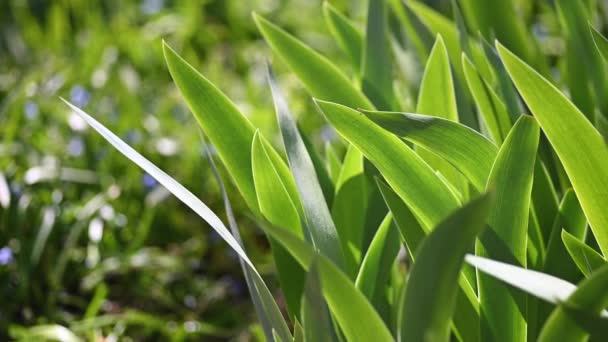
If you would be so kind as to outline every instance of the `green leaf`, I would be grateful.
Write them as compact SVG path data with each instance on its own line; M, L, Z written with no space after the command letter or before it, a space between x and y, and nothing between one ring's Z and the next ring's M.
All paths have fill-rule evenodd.
M565 230L562 230L561 234L561 238L566 249L572 259L580 271L588 278L598 269L608 263L599 253L579 239Z
M326 58L298 40L283 30L255 13L254 18L259 29L275 54L281 58L298 77L309 92L316 97L345 104L353 107L368 108L374 108L371 103L352 83L343 73Z
M366 187L366 181L364 173L363 157L360 151L352 145L350 145L345 156L336 185L336 192L335 199L332 209L332 215L341 240L343 249L347 257L348 274L354 278L363 255L362 249L365 225L368 194Z
M524 56L529 63L538 63L536 65L542 62L542 56L535 43L531 38L531 34L527 30L523 20L517 15L515 0L504 0L497 2L490 2L483 0L460 0L460 4L464 14L474 33L480 31L486 39L493 39L495 35L500 40L504 42L515 51Z
M407 247L409 255L414 256L416 253L421 242L426 235L425 231L419 223L412 212L398 195L387 185L379 179L376 181L384 200L392 214L394 220L403 240Z
M498 150L489 140L469 127L444 119L423 115L404 113L362 111L366 116L383 128L403 138L427 149L450 162L480 191L485 188L490 171Z
M592 36L593 41L597 49L604 60L606 62L608 62L608 40L592 26L589 23L589 26Z
M460 42L457 29L454 23L428 6L419 1L407 1L406 4L424 24L431 32L434 35L440 34L444 40L451 59L456 69L457 74L462 75L462 70L459 62L457 63L461 53Z
M570 258L562 240L565 232L575 239L584 239L586 230L587 222L574 192L570 189L563 197L558 213L555 219L545 258L544 272L575 283L581 279L581 274L572 259Z
M302 321L304 329L305 341L312 341L329 342L337 340L333 332L334 330L328 308L322 293L322 287L319 272L319 267L318 260L313 259L307 274L305 288L302 300Z
M477 244L476 254L498 260L525 266L526 260L527 233L532 185L536 155L540 133L538 125L532 117L521 116L505 140L498 153L488 180L488 189L495 189L496 193L495 201L488 220L489 229L482 234ZM481 315L481 334L483 340L492 340L503 339L509 341L524 341L526 337L526 322L525 317L526 297L512 294L504 284L481 273L478 278Z
M429 115L446 119L458 122L458 117L456 99L454 91L454 84L452 76L446 47L440 34L438 34L426 65L420 89L416 111L420 114Z
M314 166L290 112L287 103L280 90L269 66L268 71L268 80L271 90L282 139L285 147L290 168L296 183L298 193L300 197L307 228L315 248L341 268L344 268L344 256L339 237L317 177Z
M234 104L216 87L195 69L179 56L176 52L163 42L163 49L166 62L172 77L203 131L217 150L219 156L229 172L246 202L251 209L258 212L258 205L251 172L250 148L254 133L254 128L247 118L241 114Z
M443 118L455 122L459 121L453 81L447 51L441 35L438 34L436 41L431 51L424 73L419 93L416 111L418 113ZM418 154L434 169L440 172L457 191L460 194L466 195L468 188L468 184L462 175L451 165L448 162L434 154L429 152L423 147L417 150ZM442 94L438 98L437 94Z
M362 262L354 285L372 302L376 308L379 308L379 301L384 292L389 279L391 267L397 256L400 245L399 235L398 231L393 223L392 215L389 213L382 222L375 235Z
M71 109L75 113L76 113L122 154L145 171L197 214L211 226L247 264L253 270L257 273L255 267L246 254L238 242L228 230L220 219L200 200L178 182L165 173L128 145L97 121L80 109L67 101L62 99Z
M301 128L298 124L298 130L308 153L311 159L320 185L326 202L330 207L333 202L334 192L334 188L333 183L330 177L327 169L324 162L307 135L303 133Z
M297 209L290 196L285 186L279 176L266 150L265 145L268 142L263 142L264 138L257 130L252 141L251 155L252 171L259 206L262 214L267 220L273 224L289 230L301 238L304 237Z
M309 269L313 259L317 257L320 281L324 297L334 318L341 328L347 341L359 341L363 342L375 340L384 341L394 340L390 332L372 306L362 293L358 291L348 277L341 271L327 258L318 254L307 244L288 231L271 226L262 226L263 230L285 246L305 269ZM361 317L365 317L365 324L361 324Z
M556 0L555 4L560 22L563 28L566 46L565 57L567 67L564 73L564 78L568 85L573 103L593 121L596 107L601 111L605 111L608 102L603 95L608 92L607 83L605 79L606 66L599 54L595 53L595 45L592 36L589 32L589 26L588 22L591 18L584 2L564 0Z
M399 230L406 244L410 258L414 261L421 243L426 235L426 233L414 215L393 190L381 180L376 181L384 199L390 209ZM462 341L479 341L479 306L476 294L470 282L462 275L459 280L460 288L457 297L456 312L454 316L455 333L460 336Z
M325 157L327 170L333 184L337 184L338 180L341 170L342 166L342 162L329 142L325 143ZM335 186L336 192L337 190L337 186Z
M492 139L496 144L500 145L508 133L511 127L510 119L505 105L489 84L485 81L467 56L462 54L462 63L465 76L470 91L477 106L479 112L483 118Z
M323 11L326 22L330 32L342 50L347 54L351 61L355 74L359 75L361 64L361 56L363 49L363 34L354 24L327 1L323 1Z
M242 258L239 258L239 262L243 271L248 289L253 302L256 313L260 321L267 339L271 338L273 333L284 339L291 337L289 329L278 306L275 301L272 294L261 277L246 265ZM240 245L243 246L239 231L225 186L215 164L211 151L210 145L206 144L202 135L203 143L206 147L206 154L210 164L213 173L219 186L223 201L231 232ZM293 260L274 260L279 265L289 267L290 272L279 272L279 277L286 274L293 283L296 285L298 280L303 279L302 275L293 274L297 272L289 262L293 262ZM286 284L282 287L288 302L290 293L301 294L301 288L283 280L281 284ZM275 256L279 255L274 245L273 252L275 252ZM263 147L260 143L259 148L263 151ZM253 162L255 170L255 162Z
M428 236L422 243L416 255L416 260L410 272L401 309L400 318L399 339L403 341L449 341L450 322L457 301L458 289L455 285L458 279L463 263L463 259L467 250L485 226L485 221L491 206L490 195L484 195L463 206L441 222Z
M505 65L516 86L540 125L542 129L561 161L571 182L600 247L604 254L608 253L608 212L605 208L605 203L608 203L608 148L600 134L580 111L554 86L503 46L498 43L498 50Z
M608 288L608 265L604 265L588 278L584 280L568 298L565 304L585 311L589 313L598 313L602 312L602 315L608 315L606 311L601 312L608 304L608 291L605 290ZM586 341L588 336L587 332L579 326L560 305L551 315L541 331L538 341L540 342L559 341Z
M253 177L258 201L262 215L271 223L282 228L289 230L302 239L305 235L302 228L299 214L275 168L266 150L262 135L256 131L253 139L251 156L252 160ZM271 239L272 250L279 280L285 296L289 311L294 316L299 313L300 301L303 289L304 273L299 266L284 249L281 245Z
M362 90L377 108L389 109L395 109L396 105L395 94L393 88L393 75L390 44L388 40L388 15L385 0L369 0L368 11L365 40L364 39L362 62L361 67L362 85Z
M427 228L432 227L458 206L458 201L440 179L436 176L431 168L401 140L387 132L353 109L337 104L323 101L315 100L316 104L335 129L359 150L374 164L393 188L415 213Z
M575 290L576 286L564 280L547 274L513 265L469 254L465 257L465 261L471 265L477 268L478 272L482 272L491 276L507 284L530 294L547 302L555 304L565 301Z

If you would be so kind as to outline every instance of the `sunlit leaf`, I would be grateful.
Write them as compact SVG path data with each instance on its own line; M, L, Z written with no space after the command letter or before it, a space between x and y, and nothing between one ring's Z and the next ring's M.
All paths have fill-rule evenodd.
M307 228L315 248L341 268L344 268L344 256L341 246L339 237L317 177L314 166L290 112L287 103L280 90L269 66L268 71L268 80L271 90L282 139L287 155L290 168L294 178L301 201Z
M498 50L505 65L516 86L535 117L563 165L589 222L593 232L603 253L608 253L608 212L605 208L605 203L608 203L608 149L601 135L578 109L554 86L503 46L498 43Z
M608 277L608 265L604 265L581 283L571 295L567 299L564 304L583 310L586 312L598 314L601 312L602 316L608 317L608 313L604 309L608 304ZM541 331L538 341L543 342L555 341L559 340L566 341L586 341L588 336L587 332L577 324L575 320L560 305L551 315Z
M485 188L490 171L498 150L494 144L482 135L466 126L444 119L417 114L362 111L365 115L377 124L400 137L416 144L422 146L450 162L480 191Z
M328 120L336 130L365 155L378 169L393 188L415 213L427 228L432 227L458 206L458 201L440 179L436 176L431 168L402 141L393 135L383 130L357 111L338 104L316 100L317 105Z
M566 249L572 259L580 271L588 278L598 269L603 266L608 262L602 255L576 237L571 234L566 230L562 230L561 234L561 238Z

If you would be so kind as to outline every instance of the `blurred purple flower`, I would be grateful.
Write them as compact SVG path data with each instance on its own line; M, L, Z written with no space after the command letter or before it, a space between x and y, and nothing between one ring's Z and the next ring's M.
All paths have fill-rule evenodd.
M83 87L79 85L77 85L71 88L70 96L72 103L78 107L83 107L89 102L90 98L90 93Z
M144 188L149 189L153 188L158 184L156 180L152 176L147 173L146 172L143 176L143 182Z
M6 265L12 262L13 260L13 255L12 250L8 247L6 246L0 249L0 265Z
M37 104L34 102L29 100L24 104L24 109L25 115L28 120L32 120L38 117L39 112L39 108Z
M80 156L83 152L85 147L82 138L78 137L74 137L69 141L68 146L68 151L69 155L74 156Z

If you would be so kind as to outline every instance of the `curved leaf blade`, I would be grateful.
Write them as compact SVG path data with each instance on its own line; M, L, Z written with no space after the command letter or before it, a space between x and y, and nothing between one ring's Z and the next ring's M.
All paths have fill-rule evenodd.
M257 275L257 270L244 251L238 242L228 230L220 219L200 200L178 182L153 164L101 124L83 111L66 100L62 99L70 108L84 120L115 148L121 153L158 181L162 185L182 202L190 208L212 227L246 263Z
M354 285L345 274L341 271L327 258L316 253L313 248L286 230L270 226L261 226L264 231L283 244L305 269L309 269L313 259L317 258L320 280L324 297L335 319L342 329L347 340L364 342L373 340L388 341L393 340L390 332L380 317L363 294L356 289ZM361 317L365 317L365 324L361 324Z
M491 208L491 196L486 194L470 202L450 215L437 226L425 239L416 255L416 260L411 270L405 289L405 293L400 311L399 339L403 341L448 341L449 337L451 317L456 304L458 289L455 285L459 277L460 271L463 265L463 260L467 250L485 226L485 220Z
M495 189L496 195L494 205L488 219L489 228L481 235L476 247L476 254L497 260L525 266L526 262L528 224L534 169L540 133L539 126L531 116L521 116L512 129L500 149L489 177L487 189ZM480 273L478 279L481 315L481 335L483 340L504 339L510 341L524 341L526 337L526 297L522 295L514 295L503 283Z
M431 168L401 140L382 129L356 111L345 106L325 101L314 100L321 111L338 132L348 140L368 158L378 169L393 188L416 214L427 228L434 226L450 213L454 209L458 207L458 201L443 182L436 176Z
M608 304L608 291L605 290L608 288L608 265L605 265L589 278L585 279L568 298L564 304L583 310L590 313L601 313L605 318L608 313L604 309ZM561 304L551 315L541 331L539 338L539 342L545 342L561 340L566 341L586 341L588 333L576 323L564 309Z
M562 230L561 238L568 253L580 271L588 278L598 269L605 265L608 261L592 248L576 237L571 234L566 230Z
M327 1L323 2L323 12L329 30L338 44L350 58L354 70L357 75L360 73L361 59L362 59L361 55L363 50L363 34L354 24Z
M608 212L605 208L605 203L608 203L608 149L601 135L578 109L554 86L503 46L497 43L499 53L510 75L525 101L537 120L546 136L562 162L601 249L604 254L608 253Z
M268 80L271 90L282 139L286 150L290 169L294 177L303 208L303 212L307 227L314 246L338 266L344 268L344 256L338 234L318 180L314 166L290 112L287 103L274 79L272 71L268 66Z
M450 162L455 167L480 191L485 189L488 177L498 150L494 144L482 135L467 126L440 118L416 114L369 111L362 111L366 116L378 125L402 138L412 142L429 150Z
M298 77L306 88L313 96L355 107L368 108L373 108L371 102L364 96L362 92L355 88L350 80L334 65L329 60L269 21L254 13L255 21L260 31L272 49L290 68Z

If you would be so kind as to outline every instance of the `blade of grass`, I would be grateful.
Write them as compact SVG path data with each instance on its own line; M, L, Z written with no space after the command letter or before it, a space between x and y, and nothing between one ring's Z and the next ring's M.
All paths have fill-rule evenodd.
M343 270L345 266L344 255L339 237L321 188L312 162L290 112L286 101L281 92L269 66L267 77L271 90L282 139L286 150L290 169L294 177L303 208L304 216L313 244L321 253L326 256Z
M424 147L452 163L461 173L465 175L474 186L480 191L484 189L494 160L498 151L494 144L482 135L466 126L444 119L417 114L363 111L365 115L378 125L402 138Z
M585 279L567 299L564 304L569 305L589 313L598 313L602 312L603 316L607 315L606 311L601 312L608 304L608 291L605 290L608 288L608 265L604 265L587 279ZM539 342L545 342L561 340L566 341L587 341L588 333L577 324L566 312L561 305L555 309L544 326L539 337Z
M254 13L254 19L260 31L273 51L298 77L309 92L314 96L330 101L334 101L355 107L374 108L371 103L362 92L355 88L350 80L334 65L326 58L269 21Z
M561 233L561 238L566 249L572 259L580 271L588 278L598 269L603 266L608 262L605 258L592 248L581 240L563 229Z
M291 335L283 316L270 291L261 277L256 272L252 271L242 258L238 258L242 270L245 276L246 283L254 305L254 308L262 326L267 339L271 338L272 334L276 334L282 339L290 338ZM210 145L206 144L203 134L201 134L202 141L206 148L206 155L215 178L217 182L222 196L230 230L236 241L243 247L243 244L229 198L223 181L217 169L211 150ZM297 286L287 287L292 284L285 281L281 283L287 285L282 288L287 299L290 292L300 293ZM290 273L284 272L282 274L290 276L298 271L292 269ZM298 274L295 274L295 284L298 279ZM279 263L279 259L274 261ZM291 266L287 262L287 266ZM263 149L260 143L260 148Z
M309 269L313 259L317 258L320 281L324 297L334 318L340 327L348 341L359 341L363 342L375 340L386 341L394 340L390 332L372 306L362 293L358 291L346 275L327 258L318 254L307 244L286 230L267 225L261 225L262 229L285 246L305 269ZM365 317L365 324L361 324L361 317Z
M362 82L361 86L362 90L377 108L389 109L396 109L396 100L393 85L393 69L390 46L388 39L388 13L386 3L387 0L370 0L368 3L368 12L365 39L363 43L361 71Z
M327 1L323 1L323 13L330 32L340 47L349 56L354 71L357 76L360 74L361 58L363 42L363 33L354 24Z
M455 90L447 52L444 42L440 34L438 34L426 65L418 97L416 112L420 114L428 115L443 118L455 122L459 121ZM443 174L450 184L454 186L458 193L466 196L468 188L468 184L463 176L451 165L444 159L426 150L423 146L416 151L432 168ZM436 95L441 93L441 97Z
M282 228L289 230L302 239L308 235L308 231L304 231L296 208L277 172L266 150L262 135L256 130L252 144L252 150L251 154L253 178L261 214L271 223ZM292 317L297 317L300 311L300 304L305 274L294 259L284 249L282 245L270 239L274 261L276 265L279 281L283 290L289 311Z
M578 109L554 86L503 46L498 44L498 50L505 65L516 86L540 125L543 131L562 162L601 249L604 254L608 253L608 214L604 204L608 202L608 149L601 135ZM561 120L554 120L557 116Z
M353 109L338 104L322 101L314 100L321 111L336 130L362 152L377 168L400 196L416 214L427 228L432 227L458 206L458 200L452 195L450 191L434 173L430 167L401 140L382 129Z
M400 311L400 326L398 336L401 341L450 341L450 323L457 301L458 290L455 284L458 280L465 253L485 226L485 220L491 208L491 195L483 195L457 210L445 219L424 239L416 256L416 260L410 272Z
M488 220L489 229L482 234L476 246L476 254L498 260L526 267L527 233L534 168L540 133L539 126L533 118L528 116L521 116L512 129L499 151L489 176L487 188L496 190L495 202ZM513 294L503 283L483 274L478 274L478 280L481 314L481 334L483 340L504 339L508 341L526 341L526 297L518 294Z
M399 234L393 222L392 216L389 212L378 229L373 239L361 264L355 283L356 288L363 293L379 312L380 304L380 300L384 293L386 285L389 279L391 267L398 253L400 244Z
M237 241L228 230L220 219L200 200L178 182L153 164L101 124L83 111L66 100L62 99L70 108L73 112L77 114L123 155L129 159L154 178L169 191L196 213L212 227L246 263L257 275L257 271L245 252Z
M502 144L511 127L510 119L505 105L487 82L482 77L468 57L462 54L462 63L465 76L470 91L480 113L488 129L493 141L498 145Z

